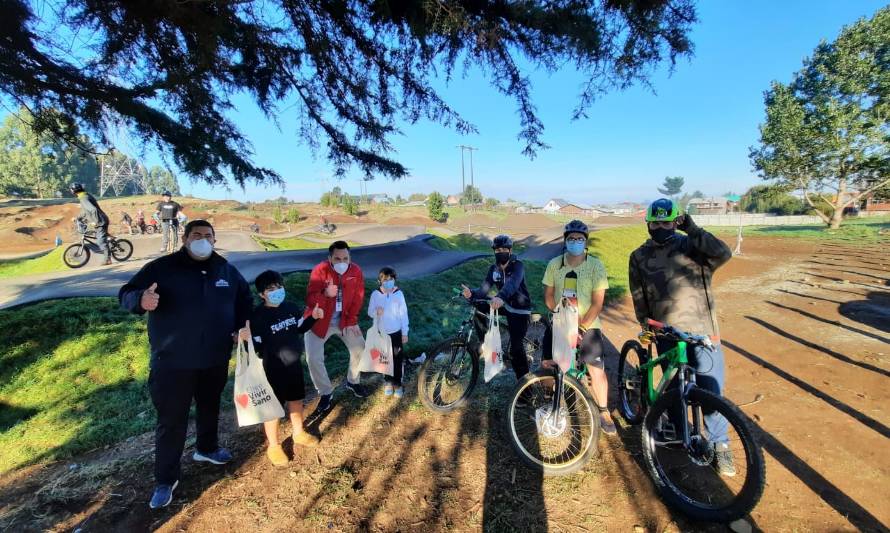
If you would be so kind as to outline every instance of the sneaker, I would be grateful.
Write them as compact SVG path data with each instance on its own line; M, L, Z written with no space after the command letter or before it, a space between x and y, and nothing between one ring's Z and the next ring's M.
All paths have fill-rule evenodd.
M111 259L107 259L103 264L103 265L108 266L108 265L112 265L113 263Z
M150 508L154 509L166 507L171 503L174 489L178 486L178 480L171 485L161 484L157 485L155 489L149 504Z
M393 392L395 398L398 399L403 397L404 395L404 389L402 386L398 386L400 387L395 388L394 393Z
M393 388L392 384L387 383L384 387L384 391L383 391L385 396L392 396L393 394Z
M736 475L736 470L734 464L734 459L733 454L727 443L717 443L715 446L715 468L719 474L728 477L732 477Z
M314 435L306 431L303 431L298 434L293 434L293 441L295 445L297 445L311 448L316 446L320 443L320 439Z
M617 430L615 425L613 421L607 419L601 415L600 418L600 426L603 433L608 436L617 436Z
M359 398L364 398L368 396L366 389L359 383L352 383L346 382L346 388L351 391L352 391L355 396Z
M281 467L287 465L289 461L287 456L283 449L279 444L274 446L269 446L266 453L268 458L273 465L277 467Z
M331 410L332 406L332 394L327 394L325 395L320 395L318 404L315 409L314 414L322 414L327 412Z
M410 362L414 364L421 364L425 362L427 358L425 351L424 353L423 353L419 356L413 359L409 359Z
M205 462L209 462L216 465L222 465L228 463L233 458L230 452L224 448L219 447L215 452L204 454L196 450L193 455L193 459L196 461Z

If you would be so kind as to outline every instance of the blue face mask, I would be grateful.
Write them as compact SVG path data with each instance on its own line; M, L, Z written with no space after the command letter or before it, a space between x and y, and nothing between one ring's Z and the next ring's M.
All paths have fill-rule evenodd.
M387 279L389 280L384 280L382 283L382 287L387 290L392 290L395 286L395 280L391 279Z
M584 253L585 249L585 242L566 242L566 249L569 254L574 256L578 256Z
M269 303L275 306L280 305L285 299L285 288L278 288L278 289L271 291L267 293L267 299Z

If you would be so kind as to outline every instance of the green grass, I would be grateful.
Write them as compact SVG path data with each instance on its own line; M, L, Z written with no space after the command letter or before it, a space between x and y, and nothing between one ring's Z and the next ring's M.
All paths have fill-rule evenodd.
M446 251L470 251L492 253L490 240L470 234L464 233L453 235L448 235L428 229L427 232L435 236L426 242L435 249ZM516 243L514 246L514 253L520 254L526 249L525 245Z
M610 228L593 232L590 236L589 245L590 252L602 261L606 269L610 286L606 294L607 302L622 298L629 291L628 284L628 264L630 253L638 247L649 238L647 230L643 224Z
M74 298L48 301L0 311L0 474L31 463L63 459L149 431L154 427L155 415L147 390L149 353L145 319L120 309L115 298ZM461 284L476 285L482 281L490 260L474 260L439 274L400 283L408 302L412 326L407 353L417 355L454 331L467 310L464 305L450 305L451 290ZM330 375L335 378L344 375L349 357L341 342L332 339L328 344L326 360ZM543 304L541 280L545 264L527 261L528 285L535 303ZM296 273L286 277L287 298L300 304L304 302L308 273ZM231 378L223 397L223 405L230 409L232 404ZM360 325L367 330L371 322L363 307ZM370 278L366 284L368 292L377 288L376 280Z
M853 218L845 220L840 228L836 230L830 229L825 224L790 226L743 226L743 236L763 236L797 238L810 240L845 241L852 244L859 243L872 243L878 241L881 237L879 230L890 230L890 217L874 217L870 218ZM707 227L707 229L721 236L733 236L737 234L737 227L733 226Z
M63 263L62 256L65 246L54 248L51 252L37 258L12 260L0 262L0 278L8 278L66 270L68 267Z
M275 238L266 239L254 237L255 241L262 246L267 251L305 250L327 249L330 244L311 241L305 239L301 237ZM359 243L349 242L349 247L354 247L359 246ZM323 237L319 234L319 238ZM330 239L330 235L326 238Z

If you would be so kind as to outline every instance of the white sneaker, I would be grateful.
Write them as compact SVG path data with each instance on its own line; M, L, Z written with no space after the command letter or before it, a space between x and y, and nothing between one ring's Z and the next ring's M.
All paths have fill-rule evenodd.
M421 364L425 362L427 358L426 353L424 352L418 357L414 359L409 360L413 364Z

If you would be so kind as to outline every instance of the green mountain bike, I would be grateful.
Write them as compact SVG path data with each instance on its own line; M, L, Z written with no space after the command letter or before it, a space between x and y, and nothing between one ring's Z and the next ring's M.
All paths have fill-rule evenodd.
M630 340L621 349L618 371L619 379L618 398L621 415L631 424L642 424L642 443L644 459L656 487L667 503L694 519L727 523L747 515L759 501L765 485L765 468L762 450L754 437L752 429L739 409L728 400L696 385L696 369L689 364L688 349L695 347L714 348L708 336L694 335L650 319L648 323L655 337L677 343L675 347L653 358L651 341L646 350L638 341ZM726 422L726 438L714 443L704 426L705 415L721 415ZM717 453L732 452L735 472L720 474L716 470ZM663 373L658 385L654 387L655 369L661 369ZM698 353L706 358L707 350Z

